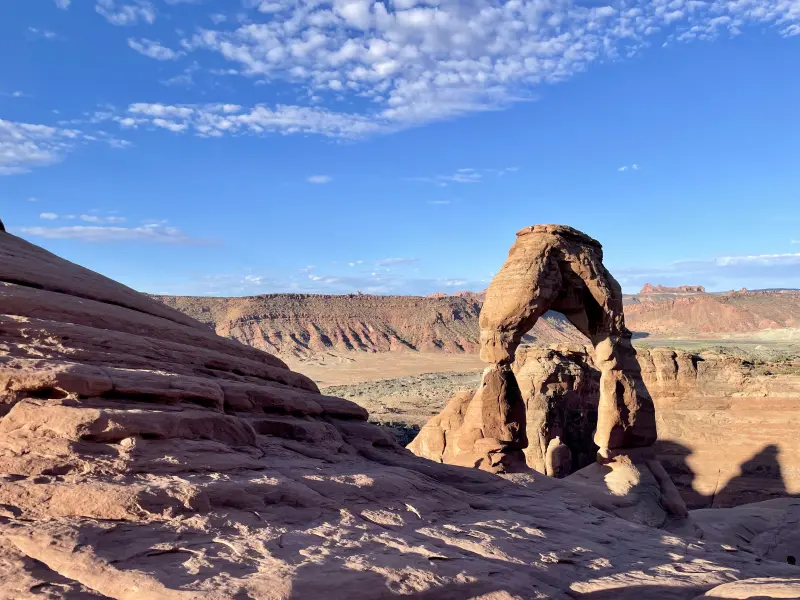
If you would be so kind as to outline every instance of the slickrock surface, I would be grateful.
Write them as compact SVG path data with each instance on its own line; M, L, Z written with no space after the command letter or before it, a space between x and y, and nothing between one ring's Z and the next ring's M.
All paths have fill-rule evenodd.
M0 422L0 599L13 600L41 598L147 600L378 599L401 597L448 599L571 598L694 598L721 585L752 578L771 578L760 586L785 585L797 568L714 543L688 540L621 520L596 509L557 480L521 474L507 479L479 471L435 464L412 456L381 429L365 422L366 411L346 401L321 395L307 378L286 369L278 359L226 339L115 283L62 260L7 233L0 234L0 391L4 408Z
M286 357L307 359L329 353L376 352L420 352L477 353L479 347L478 316L481 304L480 296L466 294L436 297L349 295L332 296L295 294L271 294L244 298L218 298L153 296L158 300L212 327L219 335L232 338L259 349ZM552 315L540 323L529 337L545 344L574 341L581 335L558 315Z

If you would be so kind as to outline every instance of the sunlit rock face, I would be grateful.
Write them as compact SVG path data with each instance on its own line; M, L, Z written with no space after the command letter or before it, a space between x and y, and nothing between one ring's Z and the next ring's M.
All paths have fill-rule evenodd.
M384 430L367 422L365 410L349 402L320 394L314 384L270 355L219 337L201 325L121 285L61 259L8 233L1 233L0 244L0 599L111 598L121 600L380 599L405 595L420 598L573 598L586 594L596 597L641 598L643 590L662 591L664 597L689 599L719 585L755 577L790 578L796 568L770 561L769 554L726 551L717 543L693 543L618 519L596 508L564 481L527 474L504 478L478 470L435 464L402 450ZM501 421L496 434L501 440L519 439L518 431ZM512 394L506 372L496 393Z
M558 225L536 225L520 231L505 263L489 285L480 316L481 338L481 358L492 365L485 371L481 385L466 407L449 411L464 415L458 434L449 433L456 447L437 456L437 450L448 436L441 431L442 420L431 422L409 448L419 455L463 465L499 473L515 472L523 469L519 453L534 444L532 461L540 472L568 476L571 459L565 456L570 447L548 450L549 442L560 434L536 429L531 437L528 432L528 413L538 411L525 403L513 367L518 346L526 332L550 309L562 313L593 345L594 364L600 373L593 436L598 461L574 476L576 483L592 488L590 492L631 498L636 508L625 512L625 516L652 525L663 526L668 516L686 517L684 502L650 449L657 437L655 408L641 377L641 371L631 341L631 332L625 327L621 287L603 265L602 247L597 241L572 228ZM502 372L503 385L494 384Z

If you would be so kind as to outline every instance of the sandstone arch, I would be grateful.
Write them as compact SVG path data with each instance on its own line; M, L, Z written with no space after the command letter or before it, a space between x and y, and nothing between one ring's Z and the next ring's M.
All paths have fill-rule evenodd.
M441 414L430 421L409 447L414 453L437 461L502 473L528 470L523 450L528 446L526 406L514 373L515 353L523 336L547 310L559 311L584 333L595 348L595 365L601 370L598 411L594 442L599 448L597 462L574 473L566 481L578 487L599 507L648 525L663 526L669 517L686 517L686 507L651 448L657 437L654 403L642 380L629 329L625 327L621 288L602 263L602 246L595 240L571 227L556 225L536 225L520 231L507 259L489 286L480 318L482 359L489 363L477 392L456 395ZM543 456L546 473L559 477L568 476L566 453L557 440ZM547 449L556 438L543 440Z
M594 440L603 453L620 448L650 447L656 440L655 412L652 400L643 384L631 342L631 332L625 327L621 288L602 263L603 255L600 243L579 231L567 226L553 225L536 225L520 231L506 261L489 286L480 318L481 334L481 359L501 367L513 363L516 350L522 337L546 311L553 310L560 312L585 334L595 348L597 365L602 375L597 429Z

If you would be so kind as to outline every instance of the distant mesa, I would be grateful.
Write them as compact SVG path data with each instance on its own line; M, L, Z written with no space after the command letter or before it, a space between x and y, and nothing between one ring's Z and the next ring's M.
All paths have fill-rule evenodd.
M688 285L673 287L668 287L660 285L653 285L649 283L646 283L641 290L640 294L678 293L706 293L704 286L694 286Z
M436 292L428 295L427 298L446 298L450 297L459 298L463 298L469 301L474 301L483 302L486 294L486 290L475 292L467 290L459 291L449 294L442 292Z

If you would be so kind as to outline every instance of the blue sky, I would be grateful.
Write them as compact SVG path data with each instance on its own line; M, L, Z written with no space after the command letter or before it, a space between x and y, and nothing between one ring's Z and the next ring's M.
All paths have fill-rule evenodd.
M289 291L328 293L425 293L485 288L521 228L534 223L565 223L583 230L604 243L607 265L629 293L645 283L702 284L713 290L800 286L800 0L567 2L559 0L386 0L307 0L1 0L0 17L0 215L11 232L141 290L155 293L237 295Z

